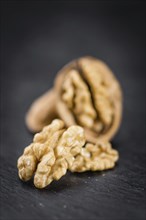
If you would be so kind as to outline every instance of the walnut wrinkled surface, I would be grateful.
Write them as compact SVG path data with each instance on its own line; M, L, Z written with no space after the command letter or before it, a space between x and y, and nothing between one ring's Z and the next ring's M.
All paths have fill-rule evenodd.
M79 64L83 74L89 86L91 95L93 98L93 100L97 114L97 117L102 121L103 125L103 126L110 125L112 121L113 112L112 105L112 101L110 98L110 94L108 88L110 85L110 83L106 80L106 76L102 73L102 69L100 69L99 63L95 61L87 59L81 59L80 63Z
M39 133L34 136L33 143L26 147L22 156L18 160L17 166L19 173L19 177L24 181L30 180L34 174L34 185L38 188L43 188L50 184L54 180L59 180L62 176L66 174L68 167L71 166L74 160L74 156L80 152L82 147L85 143L85 137L83 128L76 126L72 126L67 129L65 129L63 121L56 119L49 125L43 128L42 132Z
M91 96L88 88L86 84L82 79L78 71L76 70L71 70L66 76L62 87L63 91L62 99L73 112L76 119L81 126L86 126L90 128L93 126L95 118L96 118L96 112L94 109L92 102Z
M115 76L109 68L105 63L93 57L81 57L71 62L63 67L58 73L55 79L54 83L54 87L49 91L36 100L32 105L26 116L26 122L27 126L31 131L35 132L39 131L53 119L57 117L64 121L66 126L77 125L82 126L85 130L85 135L88 142L96 143L97 139L109 141L113 138L119 127L121 122L122 110L122 93L120 85L118 81Z
M101 141L95 144L87 143L82 149L79 154L77 154L73 163L71 167L69 167L69 170L73 172L95 171L102 171L104 170L113 168L115 165L115 164L119 157L118 153L116 150L112 149L111 145L109 142Z
M24 181L29 181L34 175L34 185L38 188L43 188L50 184L54 180L59 180L62 176L66 174L67 170L73 172L96 171L100 171L113 168L115 164L118 159L118 152L115 150L113 150L110 143L105 141L99 141L95 144L90 143L86 142L84 131L82 127L75 125L70 126L69 128L65 128L63 120L56 119L49 125L43 128L43 130L35 135L33 141L29 146L24 149L23 155L19 157L17 165L19 177Z
M84 57L80 58L64 67L59 73L55 81L55 88L57 101L56 104L57 112L60 117L65 123L68 127L73 124L77 124L84 127L87 141L94 143L96 143L97 139L109 141L113 136L119 127L121 121L122 107L122 94L120 86L117 80L111 70L103 62L92 57Z

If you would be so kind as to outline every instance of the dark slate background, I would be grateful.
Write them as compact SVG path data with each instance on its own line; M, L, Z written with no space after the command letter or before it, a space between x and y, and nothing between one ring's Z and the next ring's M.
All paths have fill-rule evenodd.
M128 2L110 1L77 1L72 2L27 1L1 1L1 12L2 18L1 35L1 136L0 164L1 164L1 210L0 215L2 220L42 220L72 220L76 219L111 220L144 220L146 216L145 205L146 200L145 193L146 178L145 177L145 130L145 68L146 55L145 50L145 23L146 19L145 14L145 4L141 1ZM52 86L56 72L65 64L73 59L85 55L91 55L103 60L110 66L121 83L124 95L124 111L122 124L120 129L113 141L113 146L120 152L120 159L118 164L114 170L105 172L91 172L80 174L73 174L69 173L57 182L53 182L50 186L43 190L35 189L32 182L24 183L18 179L16 163L23 150L32 140L32 136L25 127L24 117L32 101Z

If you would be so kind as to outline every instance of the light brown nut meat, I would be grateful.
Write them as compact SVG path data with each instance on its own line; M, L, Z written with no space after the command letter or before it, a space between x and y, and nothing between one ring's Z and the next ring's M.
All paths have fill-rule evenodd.
M55 88L57 100L56 105L57 110L58 114L64 121L67 126L74 124L80 125L84 127L87 141L94 143L96 143L97 138L101 140L110 140L114 135L119 127L121 119L122 109L122 94L120 86L117 80L109 68L103 62L92 57L84 57L77 60L67 65L59 72L57 77L55 81Z
M84 131L81 127L77 126L72 126L67 129L64 128L64 123L60 120L54 120L50 125L45 127L41 133L35 135L33 142L29 147L29 150L24 150L24 154L18 159L18 165L19 176L22 180L26 181L30 179L34 174L34 183L37 188L43 188L50 184L53 180L57 180L61 178L66 172L69 166L71 166L74 160L74 155L70 152L72 151L76 152L80 152L82 147L85 143L85 138Z
M42 132L39 133L34 136L33 143L24 149L24 153L23 154L18 160L17 167L18 165L19 172L19 176L22 180L26 181L30 179L32 176L36 168L37 164L37 163L40 159L47 151L48 150L47 147L52 141L57 134L60 136L63 132L64 124L61 120L54 120L51 124L43 129ZM57 142L54 142L54 146L56 143ZM52 142L51 145L52 147Z
M69 168L70 171L75 172L82 172L91 170L92 171L100 171L113 168L115 165L115 164L119 157L118 153L116 150L112 149L111 144L108 142L100 142L102 141L98 142L97 141L96 145L88 143L85 146L81 151L80 153L76 154L75 159L73 163Z
M93 126L95 118L96 118L96 112L94 109L92 102L90 93L87 86L82 79L78 71L76 70L71 70L65 78L62 88L63 88L63 92L62 99L73 112L74 115L77 120L78 123L82 126L86 126L90 128Z
M99 117L104 124L108 126L109 125L110 125L112 120L113 114L112 103L110 99L110 95L108 90L108 86L110 86L109 82L107 80L106 75L104 76L105 70L104 72L102 68L100 68L100 62L95 61L88 59L81 59L79 62L80 67L86 80L86 82L88 82L89 87L90 87L94 102L96 111L99 115ZM114 79L112 83L111 81L112 85L114 83Z
M43 126L48 124L55 116L55 115L64 121L66 126L77 125L84 127L87 141L95 143L98 137L98 140L111 140L117 131L119 127L121 122L122 110L122 93L120 85L118 81L112 72L105 63L95 58L91 57L82 57L78 59L73 61L60 70L55 80L54 87L52 91L45 94L32 104L32 106L28 112L26 118L26 122L27 126L31 131L35 132L41 130Z
M24 182L25 181L29 180L32 176L36 168L37 163L37 159L34 154L33 149L33 144L29 145L29 146L25 148L23 155L18 159L17 166L19 170L19 174L20 180L21 178Z
M71 126L63 133L61 137L53 151L52 150L42 158L41 162L38 165L34 179L34 183L36 187L41 188L45 187L46 186L52 182L53 180L57 180L61 178L62 176L66 174L68 167L71 166L74 160L74 156L71 154L71 150L73 150L78 147L78 152L81 151L81 147L84 145L85 141L84 133L82 128L78 126Z

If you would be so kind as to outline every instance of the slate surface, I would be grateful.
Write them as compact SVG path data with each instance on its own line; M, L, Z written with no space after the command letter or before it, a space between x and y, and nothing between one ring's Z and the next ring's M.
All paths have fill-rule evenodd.
M68 2L54 3L44 1L3 1L1 7L2 11L1 42L1 59L2 63L1 74L1 94L2 98L1 105L2 109L1 114L1 157L0 161L1 167L1 206L0 219L5 220L34 220L71 220L75 219L112 220L144 220L146 216L145 205L146 200L145 193L146 178L145 177L145 118L145 62L146 58L145 49L145 18L144 3L140 2L131 3L109 2L104 1L103 3L92 1L66 3ZM110 66L121 83L124 95L124 111L122 124L120 129L113 141L113 146L120 152L120 159L118 164L114 170L105 172L91 172L80 174L73 174L69 173L59 181L53 183L47 188L43 190L39 190L35 189L32 182L24 183L19 180L17 175L16 162L18 157L26 146L31 142L32 136L25 127L24 117L32 101L48 89L53 85L53 80L58 70L69 61L84 55L91 55L102 59Z

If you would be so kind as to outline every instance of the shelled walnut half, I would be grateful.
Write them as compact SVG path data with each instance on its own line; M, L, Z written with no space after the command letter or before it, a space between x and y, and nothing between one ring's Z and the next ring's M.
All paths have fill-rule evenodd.
M24 181L29 181L34 175L34 185L38 188L43 188L50 184L54 180L59 180L62 176L66 174L67 170L73 172L96 171L100 171L113 168L115 164L118 159L118 152L112 149L110 143L104 141L100 142L99 141L95 144L87 143L85 137L84 130L82 127L75 125L70 126L69 128L65 128L64 122L58 119L56 119L49 125L43 128L43 130L35 135L32 143L24 149L23 155L19 157L17 164L18 172L20 179Z
M111 140L117 131L120 125L122 112L122 94L120 85L118 81L112 72L105 63L95 58L91 57L83 57L73 61L60 70L55 80L54 86L53 90L48 92L33 103L31 107L26 116L26 122L27 126L31 131L35 132L41 129L51 121L53 117L58 117L64 121L67 127L74 125L79 125L84 127L87 141L95 143L98 137L98 140Z
M72 165L68 169L72 172L76 172L95 171L101 171L113 168L119 157L119 155L117 151L113 149L110 143L106 141L97 141L96 144L86 143L85 145L78 154L74 155L75 156L75 160L74 160Z
M20 179L24 181L28 181L34 174L34 185L38 188L43 188L50 184L54 180L59 180L62 176L66 174L68 168L71 167L75 158L74 155L80 153L82 147L85 143L85 137L83 128L76 126L72 126L67 129L64 126L63 121L56 119L48 126L44 127L42 131L34 136L33 143L24 149L24 153L18 160L17 166Z

